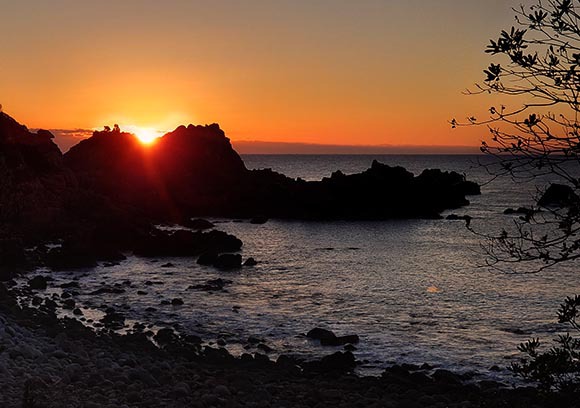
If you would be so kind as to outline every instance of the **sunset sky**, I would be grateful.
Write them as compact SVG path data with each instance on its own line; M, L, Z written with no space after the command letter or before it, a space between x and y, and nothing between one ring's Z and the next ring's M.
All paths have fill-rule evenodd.
M404 0L212 1L174 0L26 1L3 2L0 17L0 102L6 112L31 128L70 129L91 129L114 123L170 130L183 123L219 123L231 139L353 145L477 145L487 133L484 128L451 130L447 120L484 112L492 102L487 96L464 96L460 92L483 78L482 70L490 63L483 51L489 39L513 24L512 1L503 0Z

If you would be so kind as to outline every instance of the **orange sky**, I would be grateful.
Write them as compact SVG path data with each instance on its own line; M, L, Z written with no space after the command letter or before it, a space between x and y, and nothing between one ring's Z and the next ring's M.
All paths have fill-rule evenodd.
M31 128L89 129L115 123L171 130L181 123L219 123L231 139L358 145L477 145L487 134L485 129L451 130L446 120L483 112L493 102L486 97L465 97L460 92L483 78L482 70L490 63L483 51L489 39L512 23L511 1L391 1L381 0L237 1L135 0L87 2L56 0L50 2L37 0L5 3L0 14L0 99L5 111Z

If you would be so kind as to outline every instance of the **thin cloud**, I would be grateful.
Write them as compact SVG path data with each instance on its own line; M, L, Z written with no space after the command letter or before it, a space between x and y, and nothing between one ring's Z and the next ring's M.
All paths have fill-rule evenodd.
M90 129L47 129L55 136L54 141L59 147L62 152L65 152L82 140L83 140L93 135L94 130ZM31 131L35 132L39 129L31 129Z

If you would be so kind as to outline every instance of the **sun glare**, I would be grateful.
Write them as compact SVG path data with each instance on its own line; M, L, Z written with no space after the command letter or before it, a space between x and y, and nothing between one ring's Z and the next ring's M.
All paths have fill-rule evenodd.
M155 140L163 135L163 132L153 128L134 126L124 126L123 129L129 132L134 134L141 143L147 145L152 144Z

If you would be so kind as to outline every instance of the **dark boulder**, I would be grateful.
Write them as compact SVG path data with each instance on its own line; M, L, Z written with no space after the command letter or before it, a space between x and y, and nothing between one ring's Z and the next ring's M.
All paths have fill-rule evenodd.
M347 352L337 352L328 356L323 357L320 362L321 367L325 370L334 371L352 371L356 366L356 361L354 356L351 352L345 351Z
M336 335L331 331L326 329L320 328L314 328L309 331L306 335L308 337L319 341L335 339Z
M251 257L247 259L246 260L243 264L243 266L255 266L259 263L252 257Z
M113 308L108 308L105 315L100 321L105 327L114 330L118 330L124 328L125 319L125 315L119 312L116 312Z
M242 259L241 255L237 254L222 254L217 257L213 265L217 268L223 270L236 269L241 268L242 264Z
M163 329L159 329L157 333L153 337L156 342L160 345L166 345L171 343L177 340L179 338L178 337L173 330L174 329L168 328L161 328Z
M43 276L39 275L32 278L28 281L28 285L31 289L36 290L43 290L47 288L47 278Z
M320 328L316 328L311 330L307 333L307 337L318 340L320 341L321 345L326 346L339 346L349 344L357 344L360 340L358 335L336 336L332 331Z
M200 255L197 261L198 264L202 265L209 266L213 265L216 261L218 257L218 254L214 253L205 253L201 255Z
M76 304L75 300L74 300L70 298L63 301L63 309L72 310L75 308Z
M555 183L551 184L538 201L538 205L545 207L561 207L578 206L580 203L580 199L572 187L565 185Z

